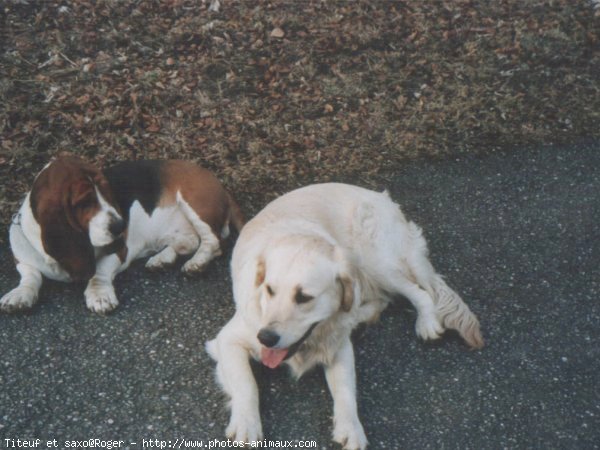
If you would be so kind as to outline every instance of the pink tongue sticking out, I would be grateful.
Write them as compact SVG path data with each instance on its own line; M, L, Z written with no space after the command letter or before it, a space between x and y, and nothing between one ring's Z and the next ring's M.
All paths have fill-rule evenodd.
M262 347L261 352L261 362L269 368L273 369L279 366L285 358L288 352L288 349L284 349L270 348Z

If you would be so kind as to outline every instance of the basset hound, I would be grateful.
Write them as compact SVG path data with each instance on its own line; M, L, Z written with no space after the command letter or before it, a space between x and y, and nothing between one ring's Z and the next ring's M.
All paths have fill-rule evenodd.
M43 276L58 281L86 281L85 298L88 309L98 313L107 313L119 305L113 286L114 276L128 267L133 260L153 255L145 264L148 269L161 269L174 263L178 255L193 255L182 267L183 272L191 274L202 271L213 258L221 254L221 240L228 236L230 223L239 231L245 222L238 205L213 174L207 170L190 162L175 160L162 161L150 160L120 163L103 171L75 156L60 156L44 168L37 176L10 228L10 241L17 269L21 277L19 285L0 299L0 309L8 312L31 308L37 300Z

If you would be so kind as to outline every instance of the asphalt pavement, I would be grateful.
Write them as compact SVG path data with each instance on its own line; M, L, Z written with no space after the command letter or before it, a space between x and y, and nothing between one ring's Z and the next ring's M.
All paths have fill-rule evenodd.
M480 318L487 346L481 351L470 351L459 339L451 335L432 345L418 341L414 332L414 313L405 300L393 304L376 324L355 333L359 413L372 449L600 449L600 142L574 146L519 149L506 153L407 163L403 170L388 177L387 188L409 217L424 227L434 265ZM28 314L0 315L0 448L10 447L18 439L41 439L40 449L55 438L58 449L78 439L123 440L121 448L139 449L150 444L180 445L176 439L223 440L228 417L224 398L214 380L214 366L202 345L216 334L233 313L227 251L202 277L189 279L176 270L160 274L148 273L139 263L116 279L116 291L122 303L116 312L104 318L86 310L82 286L45 282L38 305ZM261 390L261 410L266 438L317 442L319 449L339 448L330 442L332 404L321 369L313 371L298 381L291 380L284 369L273 370L254 366ZM0 293L17 285L18 277L7 246L0 248Z

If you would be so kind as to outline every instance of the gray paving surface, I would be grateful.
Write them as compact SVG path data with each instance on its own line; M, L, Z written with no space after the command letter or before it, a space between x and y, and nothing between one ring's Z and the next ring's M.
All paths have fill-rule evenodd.
M488 346L473 353L452 335L433 345L418 342L413 331L414 314L403 300L390 308L379 323L355 334L360 414L372 449L600 449L600 225L600 144L586 144L574 147L515 151L509 154L410 163L387 184L394 198L401 203L406 214L425 228L434 264L480 317ZM142 448L142 439L222 439L228 416L213 377L213 364L202 348L205 340L214 336L233 312L227 263L229 252L201 278L188 279L176 271L163 274L147 274L139 264L116 279L116 290L123 303L115 314L105 318L88 313L82 299L82 286L45 282L40 302L31 313L0 317L0 447L9 439L25 438L56 439L60 448L66 440L94 438L124 440L124 447ZM296 383L284 371L255 367L261 388L261 407L265 433L270 439L315 440L320 448L337 448L330 443L332 405L321 370L314 371ZM18 279L8 249L0 248L0 292L14 287Z

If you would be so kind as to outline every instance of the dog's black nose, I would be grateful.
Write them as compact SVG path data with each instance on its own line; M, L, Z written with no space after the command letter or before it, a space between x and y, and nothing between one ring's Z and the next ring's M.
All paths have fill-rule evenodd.
M265 346L269 348L275 346L279 342L280 336L276 333L266 328L262 328L259 332L257 336L259 341Z
M114 236L120 236L125 230L126 226L126 222L121 218L116 218L110 223L109 228L110 233Z

